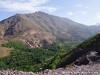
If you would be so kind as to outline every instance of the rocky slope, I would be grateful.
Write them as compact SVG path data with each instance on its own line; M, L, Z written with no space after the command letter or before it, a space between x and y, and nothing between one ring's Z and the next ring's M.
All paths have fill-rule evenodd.
M61 68L54 70L45 70L45 71L34 74L35 75L100 75L100 64L94 64L96 65L91 65L83 66L85 65L81 66L74 66L65 68Z
M96 64L94 65L80 66L76 66L65 68L60 68L55 70L51 70L47 69L47 70L35 73L31 72L27 72L17 71L8 70L6 71L0 71L0 75L100 75L100 64Z
M95 33L100 32L95 30L91 31L91 29L88 29L90 28L82 24L80 24L66 18L63 18L47 14L48 13L40 12L35 12L37 13L27 14L17 14L6 19L0 22L0 39L5 38L5 40L13 39L15 40L19 40L31 47L38 47L42 46L46 44L46 45L50 44L57 38L61 38L65 39L70 40L76 39L77 40L81 39L82 40L87 38L91 36Z
M74 63L76 65L84 65L96 63L94 64L99 63L100 63L100 34L99 34L95 36L94 37L89 39L82 43L77 47L63 57L59 63L57 67L65 67L67 65Z

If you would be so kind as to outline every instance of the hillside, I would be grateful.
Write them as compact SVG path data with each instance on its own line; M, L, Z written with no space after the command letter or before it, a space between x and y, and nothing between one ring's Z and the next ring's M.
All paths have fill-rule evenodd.
M50 69L64 67L71 65L74 65L72 64L80 66L81 65L95 64L100 63L100 34L98 34L92 38L89 39L85 41L73 49L70 50L70 51L63 55L57 55L43 68L49 68Z
M69 49L73 47L74 44L75 46L74 42L72 45L72 43L65 46L66 45L60 46L59 44L55 44L43 47L35 48L31 48L21 42L17 41L10 41L8 42L7 42L1 45L2 50L0 52L0 70L4 70L5 68L5 70L10 69L25 71L31 71L36 72L42 69L46 63L48 63L54 56L58 54L62 54L69 51ZM9 51L7 50L10 49ZM6 52L7 51L9 52ZM4 54L1 54L2 53Z
M68 41L77 40L75 41L79 40L83 40L91 36L92 36L98 32L100 31L93 30L89 29L89 27L82 24L78 23L66 18L63 18L55 16L42 12L38 11L40 12L37 12L29 14L17 14L10 17L6 19L1 21L0 24L0 38L4 38L6 40L10 40L10 39L14 40L18 40L24 43L33 48L34 47L42 47L42 46L51 44L55 41L53 40L60 39L58 40L62 39L66 39Z

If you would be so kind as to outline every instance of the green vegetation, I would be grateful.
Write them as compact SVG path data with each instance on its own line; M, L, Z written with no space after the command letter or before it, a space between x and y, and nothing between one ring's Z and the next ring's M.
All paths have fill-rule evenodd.
M98 49L99 49L100 43L100 34L94 37L89 39L77 46L78 43L76 42L72 43L74 42L67 42L63 41L63 45L61 40L61 43L60 41L51 45L42 47L40 48L30 48L20 42L16 41L11 41L5 44L2 44L3 48L4 47L12 48L13 49L8 56L1 58L0 59L0 69L15 69L25 71L32 71L36 72L42 69L54 69L60 67L66 67L64 66L69 65L76 61L77 59L86 53L92 50L97 50L95 51L100 52Z
M0 58L0 69L14 69L26 71L33 71L35 72L40 70L45 67L43 66L49 63L47 62L51 62L53 63L49 65L51 65L51 68L55 68L57 63L58 63L59 59L60 59L59 55L61 55L61 56L65 53L70 51L70 48L74 47L73 46L72 42L70 45L64 44L64 45L62 44L61 46L57 44L56 43L52 45L39 48L29 48L25 45L20 42L16 41L11 41L5 44L2 44L3 47L13 48L13 49L10 53L10 55L2 58ZM52 59L53 58L55 59ZM56 61L53 61L54 60Z
M98 38L100 38L100 34L98 34L92 38L90 38L85 41L78 46L80 46L85 48L86 47L89 45L90 45L94 44L95 41L95 45L96 44L99 44L100 42L99 43L100 39Z
M69 54L76 46L77 45L73 45L71 46L70 44L70 49L67 45L65 48L65 44L63 47L62 45L62 49L65 49L66 47L67 51L63 53L64 52L60 53L58 53L55 57L54 55L54 59L53 57L51 61L50 59L50 63L49 61L43 68L44 69L56 69L58 65L62 60L65 56L69 55Z
M93 39L91 38L85 41L81 44L79 44L83 47L86 47L91 44L91 43L96 41L96 39Z

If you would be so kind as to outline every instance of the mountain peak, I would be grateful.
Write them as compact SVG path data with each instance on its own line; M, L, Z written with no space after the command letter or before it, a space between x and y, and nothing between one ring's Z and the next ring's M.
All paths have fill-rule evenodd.
M29 13L18 13L14 15L17 16L24 15L28 15L39 14L47 14L47 13L40 11L35 11L37 12ZM48 13L48 15L49 15L49 14Z
M34 12L37 13L44 13L46 12L39 11Z

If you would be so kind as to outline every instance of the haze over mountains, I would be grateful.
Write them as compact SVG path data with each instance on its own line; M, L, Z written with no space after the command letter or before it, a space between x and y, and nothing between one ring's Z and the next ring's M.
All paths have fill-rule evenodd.
M38 11L40 12L37 12L29 14L17 14L6 19L1 21L0 24L0 36L2 40L2 38L9 39L19 40L23 42L31 47L39 47L53 43L54 40L58 38L62 39L73 40L79 40L79 39L83 40L100 32L100 26L88 26L78 23L66 18L63 18L55 16L42 12Z

